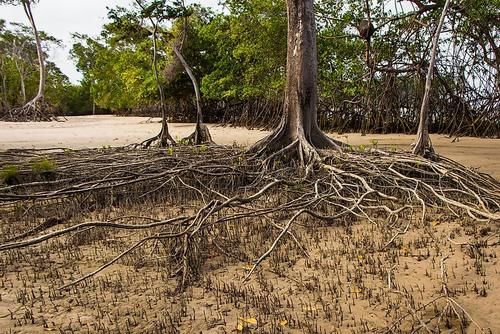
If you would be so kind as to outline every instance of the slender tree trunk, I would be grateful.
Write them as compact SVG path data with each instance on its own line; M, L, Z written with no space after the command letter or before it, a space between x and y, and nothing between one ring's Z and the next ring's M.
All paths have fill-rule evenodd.
M31 4L29 0L23 0L22 2L23 8L28 18L34 34L37 51L38 60L39 64L39 85L38 92L36 96L31 102L36 102L39 100L44 99L45 86L46 82L46 74L45 67L44 56L41 44L41 40L34 19L31 8Z
M373 116L373 107L371 98L374 75L375 75L374 64L372 61L371 50L371 32L369 32L366 39L365 60L369 71L369 75L366 81L366 91L364 99L365 99L365 113L364 117L362 121L361 130L361 135L365 136L370 130L373 126L371 123L371 119ZM369 30L372 25L370 4L369 0L365 0L365 9L367 17L368 27Z
M5 61L3 57L1 57L0 60L0 71L2 78L2 96L3 112L6 112L10 111L10 107L8 99L6 82L7 78L5 70Z
M27 100L27 98L25 84L24 76L21 72L20 75L20 83L21 87L22 103L23 105L26 104Z
M432 46L431 57L427 74L424 95L421 107L419 124L416 141L414 145L413 152L415 154L423 156L434 153L434 151L429 133L429 121L430 117L429 112L429 104L435 65L440 34L442 29L447 12L451 2L451 0L447 0L445 4L437 27L433 37Z
M339 143L329 138L320 131L317 122L317 60L316 31L313 0L287 0L288 26L287 73L287 79L283 117L277 130L270 136L257 143L251 148L251 152L258 154L267 154L298 145L300 162L307 163L314 154L315 149L338 148Z
M18 72L20 81L20 85L22 101L22 104L25 105L27 101L27 98L25 84L25 78L24 69L21 64L20 65L16 59L14 59L14 63Z
M151 139L145 141L145 146L149 147L154 140L158 138L160 142L160 146L164 147L168 145L169 141L173 144L175 144L175 141L170 134L169 131L167 119L167 113L165 101L165 96L163 88L159 77L158 60L157 50L158 48L157 41L158 27L158 23L151 18L148 18L153 27L152 35L153 39L153 70L157 86L160 97L160 104L162 115L162 124L161 131L158 137ZM146 9L140 0L134 0L144 11Z
M187 139L191 141L196 145L204 143L213 143L212 139L208 129L203 122L203 117L201 103L201 96L198 84L196 78L193 73L191 69L184 58L181 53L175 45L173 48L174 52L186 71L192 82L194 89L195 93L197 110L196 127L195 132L190 136Z
M187 36L188 17L184 15L183 24L182 38L180 42L180 49L174 43L173 50L175 54L181 63L190 78L192 82L195 93L197 110L197 114L195 131L189 136L184 139L195 145L198 145L207 143L212 144L214 143L208 128L203 122L203 116L201 104L201 96L198 84L196 78L193 73L191 69L182 55L182 49ZM180 0L181 7L185 10L186 9L184 0Z
M174 45L173 50L174 52L183 66L189 77L192 82L195 92L196 99L197 113L197 124L201 123L203 122L203 118L201 106L201 97L198 84L196 79L191 69L187 63L179 50Z
M162 114L162 126L160 134L160 146L164 147L168 145L168 141L175 143L174 139L170 135L168 126L167 117L167 113L165 101L165 96L164 92L159 76L158 62L157 47L157 41L158 25L153 22L152 23L154 27L153 36L153 69L160 97L160 101Z
M25 84L25 70L22 64L23 60L23 55L22 55L26 42L21 43L19 47L15 39L12 46L12 59L19 75L20 83L21 94L22 102L21 100L22 105L26 105L27 99Z

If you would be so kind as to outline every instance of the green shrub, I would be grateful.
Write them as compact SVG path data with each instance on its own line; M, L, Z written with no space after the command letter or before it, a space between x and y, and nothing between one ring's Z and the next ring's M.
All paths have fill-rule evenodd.
M36 173L42 174L51 173L55 171L57 167L56 163L54 161L47 158L44 158L38 161L37 161L32 164L32 170Z
M14 166L12 165L10 166L4 166L0 172L0 179L7 184L10 184L14 182L17 178L20 172L18 166Z

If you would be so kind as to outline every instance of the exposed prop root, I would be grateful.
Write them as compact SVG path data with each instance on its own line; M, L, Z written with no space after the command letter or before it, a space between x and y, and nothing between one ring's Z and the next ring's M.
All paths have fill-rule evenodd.
M267 166L275 160L281 160L287 162L296 161L298 166L305 167L306 175L308 175L317 163L321 162L318 150L334 150L340 153L347 145L339 141L333 139L329 137L322 132L315 126L307 138L302 130L295 137L291 137L289 131L285 126L286 122L282 120L281 124L272 134L256 143L249 149L249 153L256 159L264 158L264 165Z
M213 142L210 132L208 128L204 123L197 125L195 130L192 134L187 137L183 139L187 144L192 145L214 144L214 140Z
M56 115L56 112L53 106L48 103L42 98L35 98L22 107L12 109L4 113L4 114L0 119L3 121L13 122L48 121L59 121L59 119Z
M177 144L176 143L176 142L173 138L169 133L165 131L161 131L159 134L151 138L147 139L142 142L141 143L132 145L135 148L144 148L146 149L152 147L156 147L162 148Z

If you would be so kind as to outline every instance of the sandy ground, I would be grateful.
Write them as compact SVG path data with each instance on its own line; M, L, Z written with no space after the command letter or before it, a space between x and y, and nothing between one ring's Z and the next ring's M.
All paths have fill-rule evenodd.
M44 148L57 147L80 148L92 148L106 146L120 146L139 142L153 136L158 133L160 126L157 119L151 119L140 117L89 116L69 117L67 122L35 123L10 123L0 122L0 150L16 148ZM498 146L500 141L494 139L462 138L453 144L450 138L440 135L433 135L432 139L438 153L490 174L500 180L500 150ZM330 134L334 137L352 145L362 145L371 146L375 139L381 147L407 149L414 139L414 136L397 134L360 136L360 134ZM265 136L269 132L241 128L210 125L210 129L215 142L229 145L235 143L242 145L250 145ZM182 138L189 135L193 130L193 125L177 123L169 125L174 138Z
M68 237L57 239L29 249L0 252L0 334L75 333L194 333L213 334L246 333L381 333L381 329L390 328L384 333L426 333L425 324L440 321L441 333L500 333L500 262L500 225L494 222L473 222L466 217L458 219L437 208L422 226L414 216L414 224L388 247L387 241L396 233L384 225L362 220L348 227L328 226L311 229L298 223L292 227L298 241L288 240L278 247L247 282L242 281L251 266L238 256L243 251L257 258L269 247L269 227L267 222L248 217L222 228L219 250L229 256L221 256L213 247L206 250L202 277L182 294L174 294L176 282L163 260L171 256L153 244L140 248L87 282L67 290L57 290L59 286L92 271L129 247L132 243L150 234L149 230L129 234L107 230L81 230ZM158 133L159 123L146 123L147 118L93 117L73 117L62 123L0 123L0 149L65 147L74 148L118 146L139 142ZM437 152L500 178L498 141L463 137L455 143L443 136L432 136ZM36 227L43 218L84 207L77 199L46 204L42 202L16 206L0 205L0 241ZM107 207L101 211L83 212L56 228L68 227L75 222L101 220L126 216L164 218L197 208L200 203L186 203L176 207L166 199L155 203L140 203L127 207ZM330 135L352 145L380 146L400 149L409 148L413 135ZM250 145L268 132L227 127L211 126L212 136L217 143ZM192 132L193 124L171 124L173 137L181 138ZM467 321L467 329L461 331L459 322L470 317L475 321ZM451 299L441 298L444 281ZM308 253L308 258L296 244L300 242Z
M160 129L159 119L151 119L144 117L119 117L107 116L91 116L69 117L67 122L23 123L10 123L0 122L0 149L19 148L47 148L54 147L83 148L93 148L105 146L121 146L140 142L157 134ZM235 141L243 145L251 144L264 136L266 132L255 130L249 130L238 128L210 126L215 142L222 144L231 144ZM193 124L178 123L169 125L174 138L179 139L188 136L194 129Z

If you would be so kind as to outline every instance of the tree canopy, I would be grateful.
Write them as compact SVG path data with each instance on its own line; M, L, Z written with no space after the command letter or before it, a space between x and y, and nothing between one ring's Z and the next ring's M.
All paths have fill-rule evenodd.
M141 11L133 1L126 7L110 8L107 22L99 36L76 35L71 53L83 78L78 88L70 88L73 92L78 91L87 106L95 103L100 109L126 114L158 115L160 98L151 66L151 32L146 21L148 15L158 19L161 36L158 40L158 66L161 72L161 84L165 93L169 118L175 121L193 121L196 116L195 100L190 81L172 50L172 43L180 38L182 22L188 22L182 52L200 83L206 120L210 122L229 122L255 127L274 127L279 122L284 100L286 58L286 8L284 0L225 0L223 13L217 13L200 5L189 6L182 14L176 2L149 1ZM323 0L315 2L318 51L319 124L325 130L376 132L415 132L429 58L430 44L444 2L408 0L389 5L378 1L337 1ZM430 99L432 107L430 125L431 131L457 135L499 136L500 77L499 16L499 1L461 1L452 5L445 20L437 58L434 87ZM4 64L7 88L12 96L7 104L14 105L20 101L19 84L10 83L10 70ZM369 43L358 32L359 23L369 18L373 29Z

